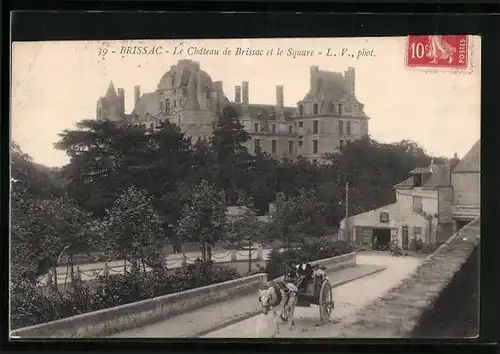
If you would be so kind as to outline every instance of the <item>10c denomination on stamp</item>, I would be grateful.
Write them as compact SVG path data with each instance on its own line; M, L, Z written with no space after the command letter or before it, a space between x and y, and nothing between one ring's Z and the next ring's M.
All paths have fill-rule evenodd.
M409 67L447 68L460 69L467 69L469 65L469 48L467 35L429 35L415 36L409 35L407 42L406 65Z

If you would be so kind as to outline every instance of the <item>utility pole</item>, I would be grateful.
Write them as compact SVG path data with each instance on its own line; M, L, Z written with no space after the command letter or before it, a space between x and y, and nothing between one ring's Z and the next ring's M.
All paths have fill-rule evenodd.
M346 241L349 241L350 236L349 229L349 219L348 221L349 215L349 182L347 181L345 185L345 221L346 237Z

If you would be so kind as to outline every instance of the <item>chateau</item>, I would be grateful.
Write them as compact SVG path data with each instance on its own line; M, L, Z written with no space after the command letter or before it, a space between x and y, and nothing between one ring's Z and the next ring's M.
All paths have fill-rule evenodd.
M246 144L249 152L254 153L259 147L271 155L279 157L286 156L290 157L305 156L316 162L321 161L323 154L333 152L343 145L368 134L368 118L364 112L363 104L358 101L355 95L355 68L350 68L343 73L323 71L317 66L310 67L310 83L303 99L294 107L284 106L284 87L280 85L276 86L276 103L272 105L250 103L249 81L243 81L241 85L235 87L234 100L230 101L224 93L222 81L213 81L209 74L200 69L199 63L189 60L181 60L160 78L155 92L141 94L139 85L134 87L135 107L131 114L125 114L124 100L125 92L122 88L115 89L112 81L105 95L98 99L96 115L97 119L108 119L143 125L145 128L154 129L158 126L160 121L168 120L176 124L194 141L200 138L207 139L211 136L217 117L226 106L232 106L239 115L241 123L252 137Z

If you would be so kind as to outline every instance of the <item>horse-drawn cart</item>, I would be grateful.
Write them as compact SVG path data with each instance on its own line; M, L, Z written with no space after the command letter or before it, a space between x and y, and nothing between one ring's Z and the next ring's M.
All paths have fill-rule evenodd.
M305 287L306 291L299 291L297 294L297 302L296 306L301 307L309 307L316 304L319 308L320 318L322 323L326 323L330 320L331 314L334 309L334 304L331 284L324 269L319 268L314 271L311 280L304 279L307 283ZM289 314L286 310L282 316L284 320L288 320Z

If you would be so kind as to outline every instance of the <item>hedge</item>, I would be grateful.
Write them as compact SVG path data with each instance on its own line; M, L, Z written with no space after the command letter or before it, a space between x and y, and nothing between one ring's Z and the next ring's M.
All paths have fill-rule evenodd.
M41 293L31 284L25 281L18 281L11 284L11 328L14 329L42 323L121 305L127 304L159 296L166 295L235 279L241 276L232 268L220 266L212 267L211 276L206 276L205 266L201 261L181 269L171 270L157 270L146 273L107 276L97 278L101 281L95 290L91 290L82 284L74 284L72 292L63 293L54 291L51 295L45 295Z

